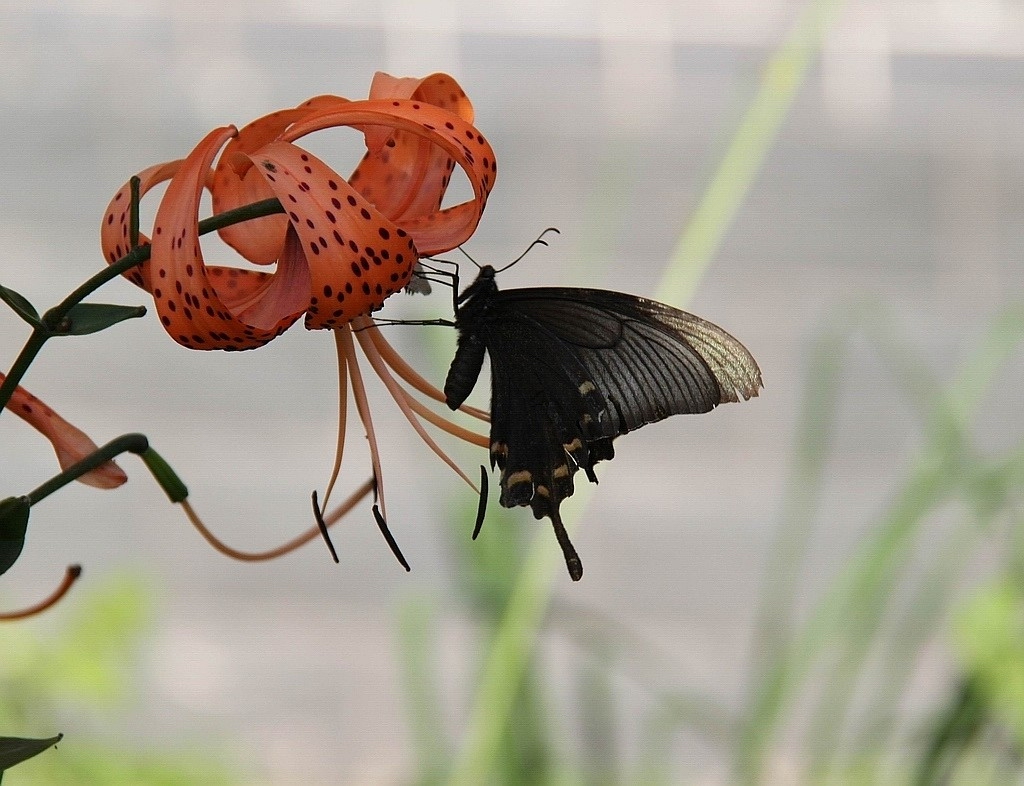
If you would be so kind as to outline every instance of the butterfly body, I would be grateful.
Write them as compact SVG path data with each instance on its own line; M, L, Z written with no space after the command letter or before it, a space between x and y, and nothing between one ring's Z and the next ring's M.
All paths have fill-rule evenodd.
M703 319L654 301L622 293L594 289L552 288L498 289L493 266L483 266L477 279L458 298L455 321L459 345L444 385L447 404L454 410L467 398L479 376L485 354L491 358L491 465L501 469L501 504L506 507L530 506L536 518L551 518L573 580L581 578L582 566L560 520L559 503L574 492L573 477L579 468L596 484L595 463L614 457L613 438L674 414L706 412L721 403L755 397L761 385L760 371L750 353L731 335Z

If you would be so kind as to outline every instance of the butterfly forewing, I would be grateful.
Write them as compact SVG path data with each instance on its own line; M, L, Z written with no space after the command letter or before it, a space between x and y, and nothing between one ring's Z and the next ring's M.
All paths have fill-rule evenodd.
M609 415L600 432L601 436L617 436L674 414L704 413L721 403L755 396L762 380L756 362L738 341L722 329L691 314L649 300L621 293L589 289L538 288L497 291L489 313L495 322L519 324L520 341L536 342L565 361L567 367L581 366L587 379L604 398Z

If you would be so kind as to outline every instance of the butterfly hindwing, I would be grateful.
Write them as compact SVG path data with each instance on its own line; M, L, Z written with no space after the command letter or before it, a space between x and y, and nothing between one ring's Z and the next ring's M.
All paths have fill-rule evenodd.
M508 507L530 504L537 518L548 515L551 508L573 492L573 476L579 467L590 468L592 464L587 447L594 437L587 428L587 422L595 422L601 414L600 401L593 395L581 390L580 373L572 356L564 357L558 346L550 347L531 338L515 320L504 320L489 324L481 329L489 348L495 348L491 355L492 407L491 430L491 461L501 469L502 504Z

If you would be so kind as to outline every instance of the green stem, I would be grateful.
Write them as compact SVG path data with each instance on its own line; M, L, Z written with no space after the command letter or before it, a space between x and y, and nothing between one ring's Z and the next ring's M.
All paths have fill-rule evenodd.
M123 257L97 273L77 288L56 306L45 313L42 318L44 329L34 330L0 386L0 413L5 408L28 368L47 340L51 337L73 307L106 283L149 259L151 254L151 247L147 244L135 248ZM198 235L207 234L227 226L261 217L285 212L278 199L268 199L228 211L200 221L198 225Z
M149 259L151 254L151 246L147 244L135 248L123 257L97 273L75 290L57 306L46 313L43 318L44 323L50 326L58 324L71 309L99 287ZM230 225L265 216L285 212L277 198L262 201L241 207L203 220L198 223L198 234L203 235Z
M0 387L0 413L2 413L28 368L49 336L49 334L38 329L33 330L25 345L17 357L6 377Z
M143 461L157 482L172 502L177 503L188 497L187 488L170 466L149 444L146 436L138 433L129 433L116 438L99 448L91 454L41 485L27 495L30 507L56 491L119 455L128 452L138 455Z
M137 175L130 178L130 203L129 226L129 238L130 250L136 249L139 245L139 229L140 217L139 213L141 180Z
M32 491L27 495L31 505L36 504L51 494L124 452L132 452L140 455L149 449L148 439L143 434L131 433L115 438L86 457L44 483Z

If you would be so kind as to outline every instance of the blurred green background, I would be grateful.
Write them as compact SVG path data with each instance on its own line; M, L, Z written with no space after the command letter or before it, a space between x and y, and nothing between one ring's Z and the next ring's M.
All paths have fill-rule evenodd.
M765 371L762 398L699 418L676 418L622 439L599 484L567 503L587 573L580 586L569 582L547 524L493 505L479 540L468 540L477 500L419 445L381 391L375 400L392 528L414 568L408 577L392 560L366 509L337 527L338 568L318 545L264 566L230 564L207 548L129 459L130 485L111 494L70 488L35 509L25 553L1 588L7 608L42 597L69 562L83 562L85 575L64 605L39 620L0 627L0 735L66 737L60 746L11 771L4 783L1004 783L1021 781L1024 723L1024 600L1021 541L1024 232L1018 215L1024 184L1024 11L1017 2L731 2L676 4L351 3L328 12L316 4L144 4L131 10L94 2L0 5L3 200L4 282L41 304L53 303L96 269L98 220L109 196L136 169L183 155L209 126L245 120L322 92L361 97L377 68L404 75L446 70L462 82L502 163L501 177L469 251L482 262L511 260L546 225L563 235L503 276L502 285L598 285L662 298L722 324L749 347ZM211 526L237 547L274 546L307 526L309 487L327 480L335 415L331 339L296 329L256 354L186 353L149 320L46 348L25 384L98 440L141 430L176 467ZM0 418L3 494L23 493L53 472L50 448L11 417ZM442 380L455 339L442 329L396 328L389 336L427 377ZM451 307L443 293L430 299L395 298L387 316L435 316ZM343 170L360 142L339 133L313 149ZM15 316L0 316L0 355L12 359L24 337ZM345 462L351 487L369 472L357 438ZM143 303L133 287L115 281L106 299ZM454 448L464 468L485 460L477 449ZM207 259L231 259L210 242Z

